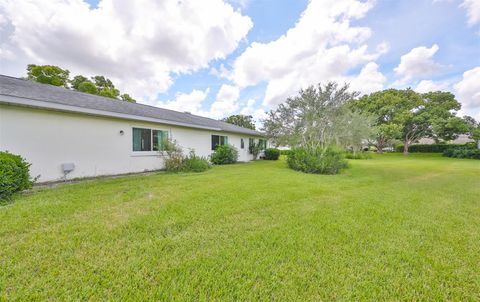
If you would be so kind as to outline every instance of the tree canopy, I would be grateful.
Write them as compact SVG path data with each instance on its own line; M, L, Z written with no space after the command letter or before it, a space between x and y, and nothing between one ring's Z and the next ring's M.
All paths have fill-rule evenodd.
M232 124L242 127L254 130L256 129L254 121L252 116L250 115L244 115L238 114L240 115L232 115L228 117L223 119L223 121Z
M395 89L390 89L378 92L367 95L351 104L356 111L370 113L375 118L376 137L375 142L378 150L381 151L389 141L396 139L401 139L404 144L404 153L408 153L408 146L424 137L429 137L438 141L443 140L447 141L457 138L459 134L469 131L467 125L463 119L456 117L456 112L462 107L453 94L439 91L420 94L410 89L399 90Z
M358 92L349 92L347 84L340 87L337 83L331 82L325 85L318 84L301 90L297 96L287 99L285 103L281 104L275 109L270 111L264 122L264 130L269 138L277 145L287 145L293 147L302 147L312 149L324 148L333 145L357 149L361 148L362 142L371 135L370 118L357 112L352 111L349 104L358 96Z
M30 80L51 85L60 86L82 92L102 96L124 101L135 103L137 101L129 95L125 93L121 95L119 90L115 86L111 80L103 76L95 76L88 78L82 75L76 75L73 79L69 79L69 71L53 65L38 65L30 64L27 68L27 78Z
M69 70L63 69L57 66L49 65L43 65L43 66L32 64L27 65L27 78L30 80L45 84L48 84L56 86L62 86L68 89Z
M480 121L476 121L473 117L468 116L464 116L464 120L468 128L467 133L469 138L475 141L478 147L480 148Z

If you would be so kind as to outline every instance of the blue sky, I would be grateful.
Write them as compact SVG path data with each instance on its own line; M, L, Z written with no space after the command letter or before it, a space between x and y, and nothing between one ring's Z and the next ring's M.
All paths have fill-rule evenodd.
M49 6L38 0L26 3L7 0L0 4L1 62L2 73L23 77L26 63L55 64L67 68L74 74L80 73L88 75L103 74L113 79L121 89L134 94L140 102L217 118L237 113L251 114L257 119L264 117L264 112L272 108L303 87L332 80L351 83L351 88L366 93L391 87L400 88L411 87L421 92L438 89L452 91L465 106L461 113L480 117L480 0L420 0L414 1L382 0L374 1L352 0L229 0L204 0L202 6L187 0L169 0L160 5L157 1L142 0L133 4L123 0L90 0L86 3L71 0L52 0ZM47 25L49 29L41 33L33 29ZM87 30L95 32L95 38L85 36Z

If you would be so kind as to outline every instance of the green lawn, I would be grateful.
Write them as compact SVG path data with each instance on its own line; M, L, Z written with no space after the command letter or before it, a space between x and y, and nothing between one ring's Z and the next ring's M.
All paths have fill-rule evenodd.
M443 158L436 155L382 155L370 160L350 161L350 168L335 176L309 175L287 169L285 161L270 162L266 161L218 167L201 174L161 174L89 181L39 191L18 197L15 203L0 208L0 300L191 300L248 301L252 300L305 301L336 300L449 300L478 301L480 297L480 161Z

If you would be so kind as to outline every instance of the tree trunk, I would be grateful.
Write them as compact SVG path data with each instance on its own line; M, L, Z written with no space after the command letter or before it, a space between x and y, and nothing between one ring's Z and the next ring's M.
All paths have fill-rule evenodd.
M377 146L376 144L377 149L377 153L379 154L383 154L384 142L383 140L377 140Z
M409 144L408 141L405 141L404 146L403 154L406 155L410 154L409 153L409 149L408 151Z

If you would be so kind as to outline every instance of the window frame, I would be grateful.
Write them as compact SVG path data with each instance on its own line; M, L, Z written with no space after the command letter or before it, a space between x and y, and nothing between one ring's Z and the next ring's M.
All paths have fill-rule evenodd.
M229 144L228 140L228 136L227 135L211 134L211 150L213 151L215 150L217 146L222 145L227 145ZM216 136L218 137L218 144L214 145L214 142L213 137Z
M131 153L131 156L158 156L160 152L164 152L163 150L159 151L158 150L154 150L154 131L166 132L167 133L167 137L171 137L171 133L169 129L145 126L137 125L131 125L131 145L130 149ZM152 150L138 151L134 151L134 129L141 129L150 130L150 149Z

